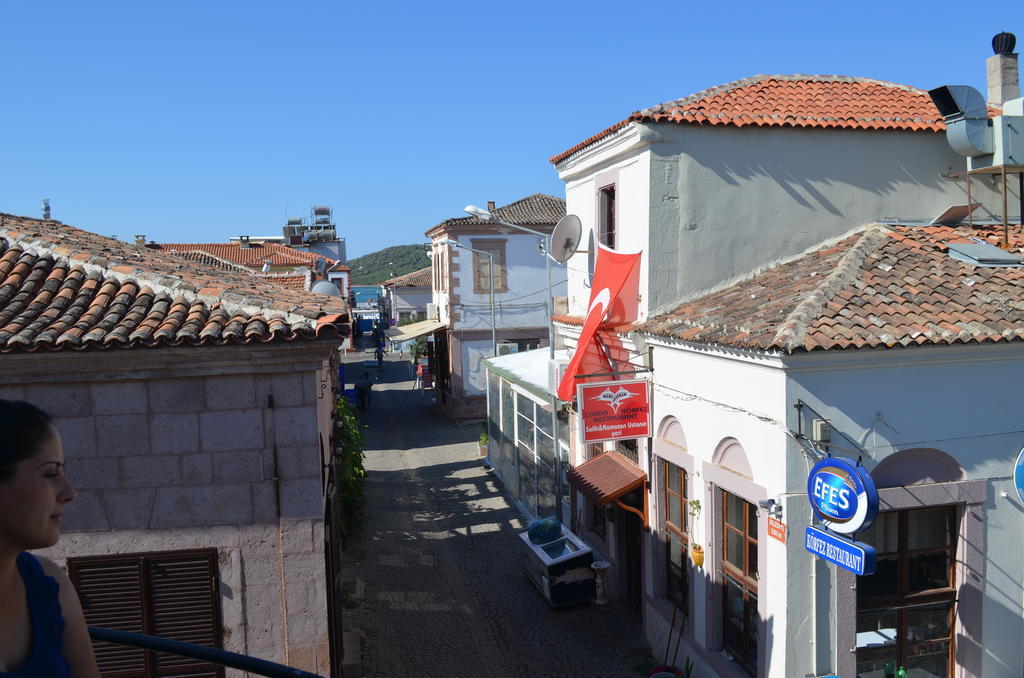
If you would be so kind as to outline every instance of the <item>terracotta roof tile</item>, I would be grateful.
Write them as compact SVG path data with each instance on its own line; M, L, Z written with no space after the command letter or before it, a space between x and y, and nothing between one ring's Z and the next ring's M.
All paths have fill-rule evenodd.
M1024 340L1024 267L980 267L949 257L945 244L959 238L998 242L1002 229L872 224L838 244L803 256L717 292L689 302L638 325L641 331L688 341L785 352L837 349ZM1024 235L1014 226L1010 250L1024 255Z
M680 99L637 111L618 123L551 158L551 163L557 163L635 121L707 125L837 128L844 129L920 131L940 132L946 127L926 91L907 86L873 79L842 76L818 75L758 75L753 77L714 87Z
M312 266L321 258L326 259L330 267L339 264L336 260L310 252L294 249L279 243L254 243L245 249L238 243L152 243L146 246L150 249L177 254L191 254L202 253L222 262L233 264L251 269L260 269L266 260L270 260L271 266Z
M538 193L526 197L495 209L491 212L494 217L513 224L538 226L541 231L548 230L542 227L553 227L566 213L565 203L564 199L554 196ZM428 230L428 234L436 229L450 229L469 226L478 227L482 225L498 227L491 223L472 216L446 219Z
M381 284L384 286L407 287L417 287L432 288L432 267L429 266L422 269L400 276L390 279Z
M247 271L185 259L87 232L57 222L0 214L0 352L175 345L195 345L264 342L329 336L335 323L318 323L316 319L328 315L346 319L336 328L346 332L348 313L344 300L290 289L268 281Z

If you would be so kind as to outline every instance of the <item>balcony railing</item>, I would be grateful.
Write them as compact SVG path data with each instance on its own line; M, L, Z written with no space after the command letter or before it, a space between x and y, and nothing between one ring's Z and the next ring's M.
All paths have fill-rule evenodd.
M93 640L128 646L190 658L244 671L269 678L323 678L316 674L268 661L232 652L164 638L93 626L89 626L88 631Z

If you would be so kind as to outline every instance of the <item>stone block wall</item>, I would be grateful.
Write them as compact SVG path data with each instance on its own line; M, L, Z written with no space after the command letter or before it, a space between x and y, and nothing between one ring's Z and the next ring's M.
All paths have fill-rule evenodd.
M213 547L218 549L225 648L324 674L329 673L320 438L328 445L331 388L320 383L329 375L324 363L312 368L307 360L299 370L238 374L238 369L160 378L150 373L105 380L95 378L17 383L9 377L0 381L0 397L25 399L49 411L63 437L68 477L79 495L66 511L61 543L43 553L61 563L69 557Z

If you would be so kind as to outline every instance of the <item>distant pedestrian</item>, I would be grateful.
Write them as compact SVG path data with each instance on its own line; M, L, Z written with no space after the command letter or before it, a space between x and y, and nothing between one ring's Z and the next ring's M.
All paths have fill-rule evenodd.
M384 350L382 346L378 346L375 352L375 356L378 364L378 369L382 369L382 365L384 354Z
M357 393L357 402L359 410L366 410L369 408L372 394L372 381L368 372L364 372L361 378L355 382L355 386Z

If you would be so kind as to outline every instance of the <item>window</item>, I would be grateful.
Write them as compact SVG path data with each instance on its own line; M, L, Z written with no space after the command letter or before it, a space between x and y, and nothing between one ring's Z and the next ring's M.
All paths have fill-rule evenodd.
M213 647L221 648L221 631L216 549L73 558L67 559L68 574L80 597L87 624L156 636ZM94 648L101 673L106 676L122 675L143 678L167 676L223 677L223 669L210 663L108 643L95 643Z
M688 569L688 511L686 483L686 471L665 460L662 464L664 484L664 499L663 522L666 539L666 595L686 616L689 612L688 597L689 582Z
M505 240L483 239L472 239L471 244L473 249L487 252L490 256L473 253L473 284L475 293L487 292L491 290L492 277L491 268L492 262L494 267L493 277L495 284L494 292L504 292L508 290L507 280Z
M514 340L517 346L517 352L523 352L536 349L540 347L541 339L523 339L521 340Z
M614 249L616 245L616 219L615 186L611 185L600 189L599 200L599 224L600 230L599 239L601 243L610 248Z
M591 531L603 539L606 539L607 527L606 507L602 506L597 506L591 502L591 514L590 527Z
M757 532L758 524L756 506L722 489L721 493L722 513L722 545L721 572L723 587L723 645L732 655L735 661L753 676L757 674L758 616L757 602L758 588L758 549Z
M904 666L910 674L945 678L953 675L955 602L956 508L952 506L880 513L872 527L858 535L857 539L876 547L876 574L857 578L857 676L872 676L890 666Z

